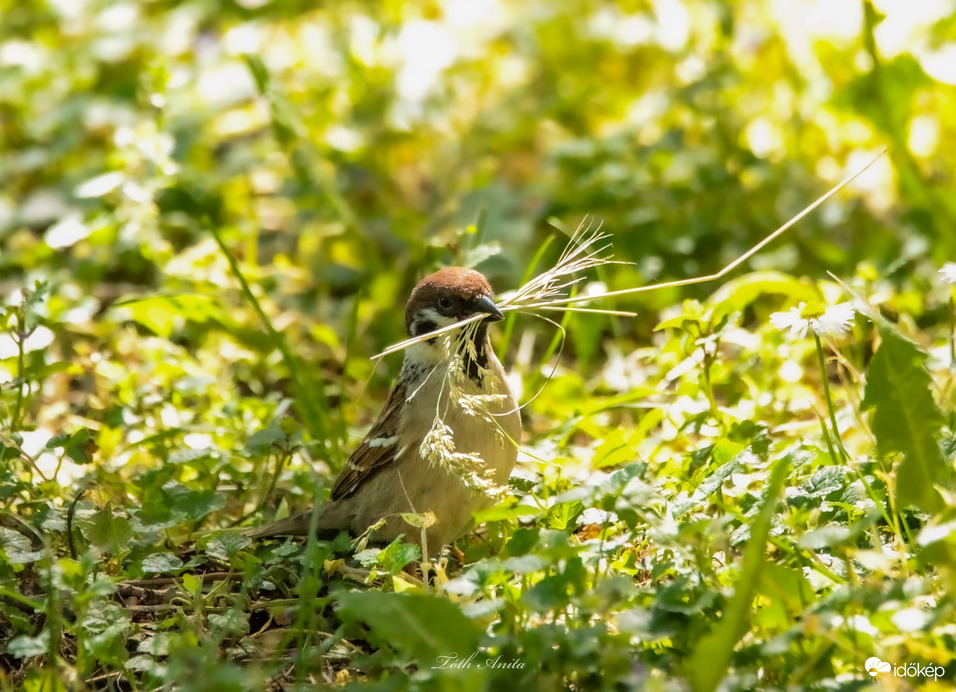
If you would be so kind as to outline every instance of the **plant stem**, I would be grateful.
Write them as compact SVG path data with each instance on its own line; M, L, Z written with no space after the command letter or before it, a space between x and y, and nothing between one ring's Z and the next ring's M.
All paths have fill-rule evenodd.
M259 317L274 347L278 349L282 355L289 373L296 396L295 406L313 439L330 444L332 456L338 457L339 437L328 434L329 428L323 406L317 405L314 399L318 399L319 404L325 404L326 400L323 388L314 383L305 368L299 367L299 362L282 336L274 327L252 291L240 269L233 253L229 251L219 232L209 220L205 224L225 256L233 273L240 285L243 294Z
M950 298L950 336L949 340L950 352L950 367L956 367L956 302L952 296Z
M704 383L703 388L713 416L719 428L723 431L724 429L723 420L714 395L710 372L714 359L707 351L707 346L705 343L702 347L704 354L704 360L702 370L702 375ZM716 354L716 343L713 350Z
M837 423L829 385L829 382L822 343L818 335L814 332L813 334L817 352L823 385L825 397L834 439L842 457L843 461L847 461L849 458L842 441Z
M22 312L18 315L18 323L15 338L18 347L17 366L17 395L10 428L11 432L17 431L21 425L22 410L24 399L24 386L27 386L25 375L25 336L23 326L24 316Z
M826 422L823 416L817 412L824 440L831 458L835 462L839 459L833 444L832 437L827 427Z

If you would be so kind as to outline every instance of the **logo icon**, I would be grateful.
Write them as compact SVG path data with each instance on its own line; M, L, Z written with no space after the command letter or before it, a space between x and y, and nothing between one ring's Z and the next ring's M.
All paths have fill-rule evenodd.
M876 657L870 657L865 662L865 668L868 674L872 677L876 677L883 673L888 673L891 671L891 667L890 663L882 661L882 660Z

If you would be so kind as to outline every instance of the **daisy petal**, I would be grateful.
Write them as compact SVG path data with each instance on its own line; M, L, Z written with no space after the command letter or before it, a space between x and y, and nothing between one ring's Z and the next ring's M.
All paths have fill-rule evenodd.
M939 271L942 283L949 284L956 284L956 262L950 262L943 265L943 266Z
M803 302L800 305L785 312L775 312L770 315L770 322L773 327L780 331L788 331L801 338L806 335L809 325L809 321L802 317Z
M810 326L817 335L837 337L843 336L850 331L855 315L855 309L851 303L842 303L827 307L822 316L810 320Z

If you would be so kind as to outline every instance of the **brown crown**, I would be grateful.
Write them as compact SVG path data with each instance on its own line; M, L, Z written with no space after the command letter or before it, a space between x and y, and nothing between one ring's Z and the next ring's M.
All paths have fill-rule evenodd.
M493 297L493 290L487 279L480 273L472 269L461 267L446 267L423 278L413 290L406 305L405 318L406 330L410 327L415 315L421 307L434 304L442 294L448 294L470 301L483 295Z

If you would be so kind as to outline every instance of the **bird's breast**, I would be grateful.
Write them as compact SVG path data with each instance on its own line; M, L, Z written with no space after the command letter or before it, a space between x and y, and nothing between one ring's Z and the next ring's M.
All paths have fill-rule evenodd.
M435 459L437 455L419 447L423 444L442 442L440 436L436 437L436 431L445 433L444 443L451 439L451 446L437 451L439 457L443 454L471 455L478 458L491 470L495 482L500 485L506 482L516 460L521 428L517 402L509 387L503 368L492 351L480 378L472 378L465 372L451 371L449 361L425 368L407 390L409 398L404 410L407 419L402 427L407 433L402 445L410 452L418 452L422 457Z

